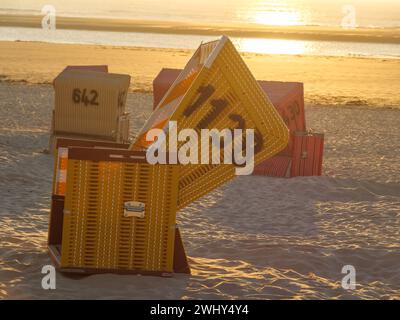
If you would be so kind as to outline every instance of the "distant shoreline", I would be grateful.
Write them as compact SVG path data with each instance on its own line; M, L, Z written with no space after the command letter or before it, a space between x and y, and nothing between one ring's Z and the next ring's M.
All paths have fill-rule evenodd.
M56 21L58 29L63 29L101 31L128 32L153 33L187 35L196 35L219 36L223 34L234 37L274 39L293 40L328 41L351 42L396 44L400 44L400 28L388 28L376 29L368 28L346 29L338 27L300 26L266 26L254 24L242 24L238 25L218 24L193 24L182 22L151 21L141 20L115 19L97 18L65 17L59 16ZM10 15L0 14L0 26L7 27L18 27L41 28L42 15Z
M287 81L303 82L305 87L305 100L308 105L352 106L387 107L400 108L400 97L395 93L400 92L400 82L395 80L400 78L400 59L388 59L293 55L266 55L250 53L240 53L256 78L262 80ZM152 92L152 82L162 68L183 68L194 50L95 45L63 44L36 42L12 41L0 41L0 81L23 82L34 84L51 84L56 75L68 65L109 65L110 72L131 74L131 91Z

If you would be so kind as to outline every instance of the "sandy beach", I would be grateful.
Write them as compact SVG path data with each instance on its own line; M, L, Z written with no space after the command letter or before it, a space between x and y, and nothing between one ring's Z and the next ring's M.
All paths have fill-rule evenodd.
M241 177L204 197L178 213L178 220L193 272L191 276L177 275L172 278L133 276L99 275L78 279L57 275L57 290L45 291L41 289L41 267L51 263L46 251L46 243L52 175L52 157L42 152L47 146L49 135L48 131L53 100L53 88L49 85L32 85L2 82L0 88L0 299L90 299L292 299L400 299L400 164L399 160L400 140L400 110L383 108L360 107L314 106L308 102L306 110L308 127L326 134L324 176L281 179L255 176ZM137 132L151 112L152 97L150 93L133 92L129 94L127 108L132 116L132 135ZM357 270L357 288L351 292L341 288L342 266L352 264ZM11 64L1 64L2 71Z
M321 105L387 107L398 108L400 104L400 96L396 93L400 92L400 59L382 59L355 57L334 57L294 55L266 55L250 53L242 53L243 57L256 78L260 80L295 81L304 82L306 103L314 105ZM179 49L164 49L91 45L62 44L35 42L0 42L0 79L11 81L21 81L33 84L50 84L56 75L67 65L108 64L110 72L131 74L132 78L131 91L148 92L152 91L152 80L163 67L174 68L183 68L194 51Z
M257 314L250 300L400 300L400 0L361 0L348 2L335 0L200 0L82 0L78 1L0 0L0 300L141 300L131 311L136 319L141 313L161 319L164 312L154 315L143 300L167 300L149 302L157 307L188 304L169 300L196 300L219 318L241 313L239 307L248 306L247 318ZM309 158L313 154L320 154L322 133L324 137L322 175L279 178L257 175L239 176L179 210L174 216L176 197L182 203L185 188L199 182L201 191L222 181L225 173L212 174L196 169L189 178L182 172L133 164L144 158L135 145L135 152L70 149L66 176L64 159L60 161L53 189L54 156L49 148L50 130L67 135L78 130L77 118L88 134L134 142L149 117L154 127L174 129L165 125L167 119L183 119L178 128L217 128L222 122L231 129L234 120L240 128L256 128L254 152L259 155L283 141L287 131L248 75L231 42L257 80L304 83L305 127L302 120L301 84L288 85L292 91L276 105L290 130L306 130L318 137L315 145L311 138L297 132L292 155L278 158L294 164L285 176L295 175L296 164L319 175L320 162ZM200 52L188 65L188 73L153 114L153 80L163 68L183 69L201 43ZM57 78L55 95L53 82L65 66L107 65L111 75L76 71ZM56 272L55 290L45 290L54 270L52 265L77 274ZM52 211L50 234L49 229L52 198L61 201L67 184L65 206ZM184 266L181 239L192 274L173 273ZM84 272L111 271L123 272L88 275ZM183 318L196 310L192 307L179 315ZM76 160L82 156L95 160L88 163ZM268 313L270 309L257 302L261 312ZM180 313L168 308L165 317ZM284 94L274 87L269 89L275 95ZM128 274L129 271L146 273L153 276ZM286 170L279 162L273 169ZM249 154L246 131L246 163ZM129 163L120 167L113 161ZM79 109L79 115L66 114ZM123 111L130 113L129 123ZM178 225L181 238L175 232Z
M162 67L182 68L193 52L189 50L56 44L33 42L0 42L0 299L229 299L400 299L400 131L400 60L351 57L318 57L279 55L241 54L257 79L304 82L305 90L307 127L325 133L324 176L283 179L256 176L240 177L202 198L179 212L177 218L193 272L191 276L179 275L169 278L134 276L99 275L75 279L57 273L57 291L44 291L41 287L41 267L51 263L46 247L53 167L53 157L43 152L48 147L50 118L54 102L52 79L67 65L108 64L111 72L131 74L132 78L131 91L128 96L127 111L131 113L131 135L135 135L152 112L152 81ZM341 285L343 265L354 265L357 273L357 290L344 290Z

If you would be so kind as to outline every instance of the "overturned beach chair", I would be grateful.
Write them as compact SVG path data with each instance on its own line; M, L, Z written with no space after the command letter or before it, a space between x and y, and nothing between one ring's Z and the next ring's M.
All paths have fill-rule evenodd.
M263 161L256 166L253 173L255 175L263 175L275 177L319 176L322 174L324 135L306 129L304 101L304 88L302 83L294 82L286 82L257 80L259 84L266 94L284 121L288 128L290 133L288 145L276 155ZM153 88L154 108L156 108L162 98L182 71L181 69L175 69L163 68L153 81Z
M224 37L220 40L202 44L160 102L132 145L109 145L86 141L60 140L56 152L52 205L49 233L49 251L57 267L64 272L99 273L106 272L169 275L174 272L190 272L179 231L176 225L176 212L234 177L236 168L234 164L160 164L150 165L146 160L146 153L151 144L146 139L146 135L152 128L167 129L169 121L177 121L178 129L192 128L198 131L204 128L227 129L254 129L257 137L254 160L255 165L284 149L288 140L288 130L281 118L252 75L228 38ZM218 110L218 103L224 106Z

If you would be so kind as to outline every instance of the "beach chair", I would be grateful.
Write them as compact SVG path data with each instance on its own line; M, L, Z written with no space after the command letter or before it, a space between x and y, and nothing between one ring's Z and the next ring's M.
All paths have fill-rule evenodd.
M277 177L322 176L323 151L324 145L324 134L312 132L306 129L304 101L304 88L302 83L292 82L259 81L260 85L268 94L289 129L289 141L287 147L274 157L265 160L255 167L254 175L263 175Z
M202 44L156 108L132 145L106 146L91 145L87 141L82 146L80 141L60 141L57 149L53 188L53 201L49 234L49 251L60 271L90 273L107 272L169 275L174 272L190 272L181 237L176 225L176 212L234 177L236 165L232 164L148 164L146 158L146 153L153 144L146 140L146 134L153 128L168 129L169 121L177 121L178 130L185 128L202 129L206 128L227 129L255 129L257 137L254 160L256 164L284 149L288 139L288 130L283 121L250 72L228 38L224 37L220 40ZM221 109L215 108L221 105L225 106Z
M304 87L302 83L296 82L286 82L258 80L258 83L270 99L274 106L281 116L288 128L290 133L288 146L276 155L258 164L255 168L253 174L277 177L318 176L322 175L322 167L324 135L319 133L314 133L306 130L304 102ZM182 71L181 69L175 69L163 68L154 80L153 85L154 110Z
M49 226L48 245L50 255L54 263L62 272L93 273L113 272L118 273L137 273L151 275L167 275L171 272L178 273L190 273L189 267L179 230L175 224L177 181L177 165L173 166L160 165L155 166L145 163L144 151L127 151L129 145L85 140L58 139L55 158L51 213ZM140 213L135 211L125 213L125 205L131 203L131 199L145 203L142 219L136 219ZM67 167L70 183L69 188L74 197L65 197L67 189Z
M53 83L55 91L55 107L53 113L49 148L53 151L54 140L59 137L85 139L123 143L128 141L129 135L129 114L125 112L125 107L127 94L130 82L130 75L125 75L108 73L107 66L69 66L62 71L55 79Z

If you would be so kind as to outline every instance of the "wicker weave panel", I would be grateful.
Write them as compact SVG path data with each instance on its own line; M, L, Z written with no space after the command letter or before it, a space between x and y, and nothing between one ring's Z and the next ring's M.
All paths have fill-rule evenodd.
M144 163L68 159L68 183L65 203L61 267L108 269L133 269L149 271L172 272L175 229L177 186L177 166L161 165L152 166ZM139 201L145 204L145 214L144 218L124 216L124 205L125 201Z

